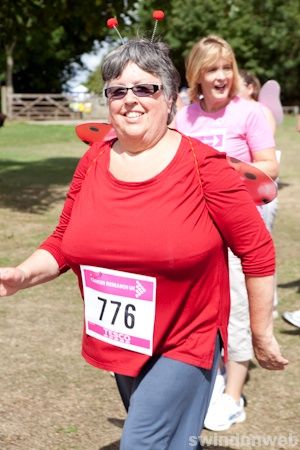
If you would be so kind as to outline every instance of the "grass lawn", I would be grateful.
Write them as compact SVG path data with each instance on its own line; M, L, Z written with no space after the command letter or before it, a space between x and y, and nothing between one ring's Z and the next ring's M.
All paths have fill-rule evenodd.
M111 375L88 366L80 356L82 324L82 304L74 277L70 272L54 282L23 291L12 297L0 299L0 358L2 367L0 373L0 450L117 450L122 425L125 415ZM34 125L7 122L0 132L0 266L16 264L31 253L55 226L70 179L79 158L88 147L77 139L73 126L59 125ZM276 335L285 354L290 360L289 368L283 372L270 372L262 369L253 361L245 391L248 401L246 422L232 427L228 432L214 433L204 431L203 436L205 448L212 450L261 448L270 450L300 448L300 427L299 416L300 392L299 388L300 372L299 330L288 325L279 317L275 322ZM300 245L299 234L300 212L299 208L300 188L300 133L296 133L296 119L289 115L277 131L277 145L282 151L279 199L279 207L274 230L278 264L277 279L279 298L279 312L300 308Z

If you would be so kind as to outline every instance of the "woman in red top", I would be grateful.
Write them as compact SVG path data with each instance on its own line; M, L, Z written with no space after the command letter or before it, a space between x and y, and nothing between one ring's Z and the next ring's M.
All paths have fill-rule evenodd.
M15 268L2 268L0 272L0 296L11 295L22 289L54 279L70 267L77 276L85 305L85 328L82 352L85 359L97 367L117 373L117 380L129 408L121 442L121 450L181 450L185 448L200 448L199 437L217 368L221 343L226 353L229 300L227 246L241 258L249 294L253 342L256 356L261 366L270 369L283 369L287 362L281 355L272 330L272 301L274 262L273 243L249 195L234 169L227 164L225 155L195 140L186 137L167 127L174 115L179 79L165 45L145 40L132 40L113 51L105 59L102 70L111 121L117 135L113 140L93 144L81 159L75 172L57 228L28 259Z

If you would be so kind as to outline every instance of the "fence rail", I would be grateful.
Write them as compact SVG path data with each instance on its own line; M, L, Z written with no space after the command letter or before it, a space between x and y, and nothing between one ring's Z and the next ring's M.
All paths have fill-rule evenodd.
M11 116L15 118L23 118L36 120L67 119L71 119L76 117L76 112L72 111L70 107L70 99L64 95L58 94L12 94L11 99Z
M289 114L298 115L299 113L299 106L295 105L291 105L293 106L283 106L283 110L285 114Z
M43 93L39 94L12 93L3 86L1 92L2 111L9 119L21 119L41 121L47 120L79 119L84 117L88 118L97 117L106 117L106 108L103 101L100 97L82 93L58 94Z

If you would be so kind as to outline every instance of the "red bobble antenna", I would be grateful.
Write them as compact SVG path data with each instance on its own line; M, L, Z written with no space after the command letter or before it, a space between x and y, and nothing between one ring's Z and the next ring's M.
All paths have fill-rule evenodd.
M109 18L106 23L108 28L110 29L114 29L117 33L122 42L123 45L124 43L124 42L123 38L120 33L117 27L118 27L118 21L114 16L113 18Z
M113 17L113 18L108 19L107 22L107 27L111 29L114 28L118 26L118 21L117 19Z
M154 27L151 39L151 41L152 43L156 32L158 21L159 21L163 20L165 16L164 11L160 10L154 10L152 14L152 17L155 21Z
M153 11L152 15L153 19L157 20L158 21L163 20L165 16L164 11L160 10L157 10Z

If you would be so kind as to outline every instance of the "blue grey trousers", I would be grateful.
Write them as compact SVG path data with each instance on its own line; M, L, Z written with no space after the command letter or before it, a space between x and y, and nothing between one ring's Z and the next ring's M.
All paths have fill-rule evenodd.
M161 356L156 358L152 358L138 377L134 378L116 374L116 381L125 407L128 411L128 415L124 425L121 441L120 450L200 450L201 446L198 438L202 430L205 417L217 372L221 349L221 343L218 335L213 366L211 370L202 369L182 362Z

